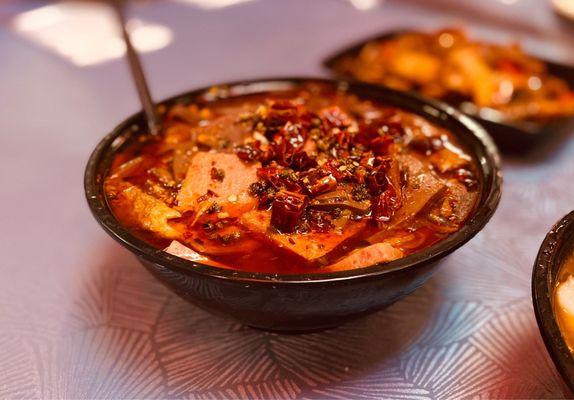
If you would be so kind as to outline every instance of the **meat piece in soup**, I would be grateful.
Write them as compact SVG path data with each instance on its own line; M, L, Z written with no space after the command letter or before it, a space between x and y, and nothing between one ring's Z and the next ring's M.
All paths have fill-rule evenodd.
M364 230L366 225L365 221L348 221L337 230L330 230L326 232L309 232L305 234L293 233L281 233L271 225L271 211L264 211L255 210L247 213L240 219L240 223L255 233L259 233L276 246L283 248L308 261L316 260L331 252L345 241L353 238Z
M430 246L459 229L473 212L478 197L480 182L475 162L451 133L415 115L320 85L308 85L296 90L240 96L233 98L174 105L166 114L163 133L158 137L144 135L117 154L104 184L108 202L118 220L136 236L177 257L208 265L245 271L290 274L331 272L356 269L400 259Z
M380 242L355 250L349 255L345 257L333 264L326 267L331 271L336 271L360 268L386 262L392 261L400 258L403 256L403 252L387 242Z
M257 170L261 165L256 162L245 164L235 154L198 152L191 160L188 171L177 196L178 209L194 212L197 220L218 218L222 214L232 218L238 218L244 213L256 207L256 199L248 193L250 186L257 181ZM216 208L218 212L209 214L208 210Z

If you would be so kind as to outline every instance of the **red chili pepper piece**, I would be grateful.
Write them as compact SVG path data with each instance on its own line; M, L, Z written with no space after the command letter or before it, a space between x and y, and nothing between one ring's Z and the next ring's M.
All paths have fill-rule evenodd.
M292 162L294 154L301 150L307 137L307 134L301 124L296 124L289 122L287 122L284 127L273 136L272 146L278 163L285 166L289 166Z
M319 179L311 186L310 191L312 195L316 195L327 192L333 190L337 187L337 181L332 174L329 174Z
M382 136L373 140L370 144L370 148L373 150L374 154L379 156L388 154L390 145L394 143L394 140L389 136Z
M307 215L306 221L311 231L318 232L329 232L333 227L331 219L328 213L315 210L308 210Z
M298 224L305 210L307 203L307 197L304 195L283 190L279 192L276 196L272 206L271 225L283 233L289 233L294 231Z
M294 154L291 160L291 167L295 170L304 171L317 166L317 161L313 158L309 156L307 152L301 151Z
M324 109L320 112L320 116L323 120L323 125L326 131L335 128L344 128L349 126L353 122L349 115L344 112L337 106L333 106Z
M321 168L322 169L314 169L303 175L301 182L306 191L313 196L322 193L326 192L333 189L337 186L337 179L331 174L329 170Z
M377 223L388 222L392 216L394 212L398 207L400 203L397 194L392 185L389 184L387 190L380 195L372 198L372 219Z
M292 191L297 192L301 191L301 186L299 185L297 177L290 170L277 167L273 166L258 168L257 174L258 178L269 183L273 187L278 190L285 189Z

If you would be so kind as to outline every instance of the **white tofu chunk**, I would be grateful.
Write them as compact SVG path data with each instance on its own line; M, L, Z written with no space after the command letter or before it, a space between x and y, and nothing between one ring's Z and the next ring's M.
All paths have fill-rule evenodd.
M203 262L208 260L208 258L196 252L190 248L184 245L179 242L174 240L170 244L164 251L168 253L187 260Z

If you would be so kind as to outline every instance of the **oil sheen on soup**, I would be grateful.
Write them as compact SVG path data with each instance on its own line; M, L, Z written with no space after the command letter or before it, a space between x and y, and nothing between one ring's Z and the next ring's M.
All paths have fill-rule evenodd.
M355 269L396 260L430 246L458 230L473 212L479 193L480 182L475 162L451 133L432 124L421 117L392 107L361 99L345 91L314 84L291 90L175 105L164 111L164 132L156 137L142 135L116 155L104 184L107 200L116 218L137 237L176 256L209 265L244 271L289 274L328 272Z

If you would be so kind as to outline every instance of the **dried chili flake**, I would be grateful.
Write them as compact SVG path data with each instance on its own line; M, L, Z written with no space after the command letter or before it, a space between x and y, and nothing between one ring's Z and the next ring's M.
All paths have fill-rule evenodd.
M377 223L388 222L400 204L400 201L398 197L396 192L391 185L387 190L381 194L377 196L372 198L371 202L372 206L372 213L371 218Z
M283 100L271 101L266 114L266 115L262 122L265 128L265 135L270 139L272 139L273 135L284 127L289 122L295 123L301 120L302 106L291 101Z
M313 209L307 213L306 222L310 229L315 232L329 232L333 227L332 218L330 213Z
M379 131L381 134L389 136L393 138L396 138L404 136L405 132L403 125L399 122L385 121L379 127Z
M253 183L252 183L249 188L249 194L254 197L258 197L265 193L267 186L264 182L258 181Z
M215 202L211 204L211 205L206 211L207 214L212 214L221 212L222 208L218 203Z
M353 144L357 145L357 144L365 146L365 147L369 147L370 143L374 140L380 137L378 129L374 126L370 124L364 123L359 123L359 130L353 137Z
M385 170L383 167L379 167L376 169L366 177L366 180L369 191L372 196L379 196L382 192L386 190L389 185L388 178Z
M334 128L345 128L349 126L353 121L351 117L337 106L334 106L323 109L320 113L320 117L324 120L323 121L324 128L328 130Z
M234 232L227 234L219 236L219 241L223 244L228 244L238 240L241 238L241 232L237 231L234 231Z
M268 183L277 190L285 189L297 192L301 191L301 188L299 184L299 179L296 173L289 169L277 166L261 167L257 172L258 178Z
M210 175L212 180L223 181L225 177L225 172L223 169L219 169L214 167L212 167L210 171Z
M363 184L359 184L357 185L356 185L352 188L351 193L352 198L356 201L363 201L368 199L371 197L367 186Z
M243 161L253 161L257 160L261 157L262 153L261 149L259 147L256 143L251 143L236 147L235 150L236 155Z
M279 132L274 135L271 143L271 147L274 152L275 159L280 165L288 166L293 162L293 158L296 153L301 150L307 138L307 134L301 124L288 122Z
M388 154L390 146L394 143L393 137L384 135L386 136L381 136L375 139L371 142L369 146L372 150L374 154L379 156Z
M203 227L204 231L209 232L213 232L216 228L215 224L214 224L211 222L207 222L203 224Z
M334 189L337 185L337 181L335 177L331 174L329 170L322 168L315 168L303 174L300 181L302 186L306 192L314 196L327 191Z
M317 166L317 162L315 158L309 156L307 152L301 151L294 154L291 160L290 166L295 170L303 171Z
M317 195L333 190L337 187L337 179L330 173L316 180L308 189L312 195Z
M271 220L271 225L283 233L289 233L294 231L298 224L305 210L307 203L307 197L301 194L285 191L280 191L276 195L272 205Z
M351 177L352 177L352 172L341 162L335 159L330 159L321 167L326 171L333 175L338 182L342 181Z
M200 203L205 201L209 199L217 196L212 190L208 189L207 193L197 198L197 203Z

